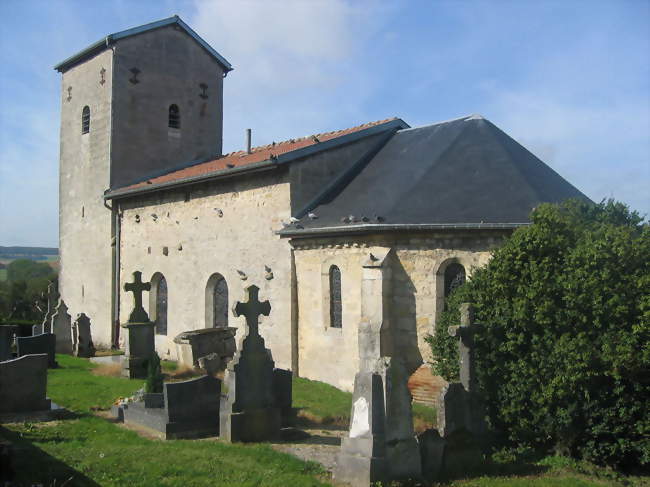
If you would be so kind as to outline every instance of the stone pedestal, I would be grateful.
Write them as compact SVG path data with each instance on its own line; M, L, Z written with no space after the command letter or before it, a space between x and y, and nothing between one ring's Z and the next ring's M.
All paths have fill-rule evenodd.
M144 379L147 375L147 362L151 356L155 351L155 323L149 321L141 323L127 323L121 326L126 330L127 339L126 352L122 362L122 376L133 379Z
M421 465L419 448L412 426L411 396L408 387L408 378L421 364L408 355L390 322L391 284L392 275L389 256L392 250L388 248L373 247L363 265L363 278L361 290L361 320L359 324L358 337L360 370L355 377L351 423L348 437L343 440L333 473L335 480L349 483L355 487L367 487L374 482L387 483L396 480L419 479L421 475Z
M215 353L220 359L221 363L218 368L223 370L228 360L232 358L236 350L235 335L237 328L231 327L225 327L221 328L209 328L187 331L181 333L174 338L177 350L177 354L179 362L190 367L199 367L199 359Z

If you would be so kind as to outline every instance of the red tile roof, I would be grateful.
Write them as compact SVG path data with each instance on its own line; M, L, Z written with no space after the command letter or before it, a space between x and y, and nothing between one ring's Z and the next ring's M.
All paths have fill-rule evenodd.
M316 134L296 139L289 140L252 148L250 154L245 151L238 151L224 155L219 158L201 163L165 174L145 181L121 188L120 191L134 189L150 185L154 185L208 174L214 172L268 160L273 157L333 139L398 119L394 117L388 119L372 122L346 129L331 132Z

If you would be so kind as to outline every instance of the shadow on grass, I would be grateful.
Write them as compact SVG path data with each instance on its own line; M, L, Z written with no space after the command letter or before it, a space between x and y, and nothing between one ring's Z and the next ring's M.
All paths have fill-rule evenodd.
M24 435L8 430L0 425L0 438L10 442L12 446L12 456L13 472L8 475L3 471L3 475L10 479L16 487L23 485L27 486L38 484L45 486L65 486L100 487L97 483L80 472L45 452L36 446ZM63 438L58 441L65 441Z

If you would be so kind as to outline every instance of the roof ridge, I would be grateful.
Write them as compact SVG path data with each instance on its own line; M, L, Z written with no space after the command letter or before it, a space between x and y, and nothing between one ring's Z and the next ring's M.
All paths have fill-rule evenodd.
M423 125L408 128L400 130L400 132L408 131L426 128L449 123L461 121L480 120L489 121L488 119L479 114L470 114L464 116Z
M307 135L301 137L288 139L263 145L252 147L250 153L244 150L233 151L225 154L215 160L227 157L231 157L237 155L246 156L259 151L271 149L286 144L292 144L312 138L317 137L315 138L330 136L347 132L351 130L368 128L390 122L399 118L397 117L388 117L390 118L383 119L345 128L327 132L323 132Z

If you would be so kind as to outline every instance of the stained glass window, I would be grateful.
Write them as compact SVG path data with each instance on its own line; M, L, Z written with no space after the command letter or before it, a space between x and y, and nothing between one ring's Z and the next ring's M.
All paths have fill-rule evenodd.
M162 275L156 284L156 318L155 322L156 326L156 333L160 335L167 335L167 307L168 297L166 280Z
M465 282L466 276L464 267L460 264L456 263L452 263L447 266L444 274L445 298L449 296L454 290Z
M342 306L341 283L341 274L339 268L336 266L331 266L329 272L330 300L330 326L333 328L342 328Z
M217 328L220 327L228 327L228 289L226 281L223 277L219 276L213 288L213 327Z

